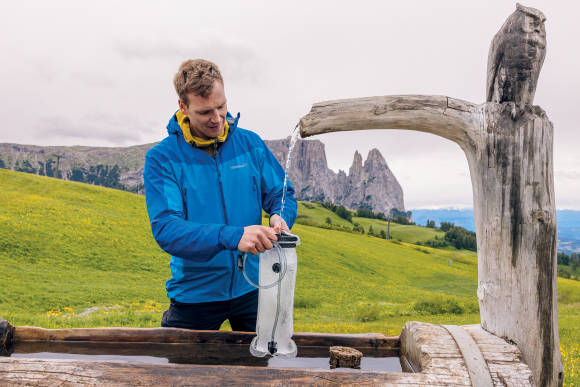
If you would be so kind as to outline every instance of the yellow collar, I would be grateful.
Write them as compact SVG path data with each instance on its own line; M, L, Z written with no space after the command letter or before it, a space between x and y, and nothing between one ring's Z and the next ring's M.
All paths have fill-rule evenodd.
M205 147L210 145L214 143L216 139L210 139L206 140L199 137L193 135L190 128L188 116L182 113L180 109L176 113L176 117L185 139L189 144L194 145L198 147ZM226 119L223 133L217 137L217 142L224 142L228 134L229 128L228 123Z

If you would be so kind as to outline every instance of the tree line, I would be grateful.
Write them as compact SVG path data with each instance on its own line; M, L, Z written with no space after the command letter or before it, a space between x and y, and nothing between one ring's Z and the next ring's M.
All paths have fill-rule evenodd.
M458 249L465 249L473 251L477 251L477 246L476 233L459 226L455 226L453 222L441 222L439 229L445 232L444 238L434 237L436 238L423 242L422 244L427 246L436 248L445 247L450 245L455 247ZM436 228L434 220L427 219L426 227L431 228Z
M578 279L579 275L580 267L580 253L574 252L570 254L563 252L558 252L557 257L558 271L558 275L564 278Z
M314 201L323 207L335 213L352 224L353 212L342 205L336 205L330 202ZM396 208L392 208L389 213L390 220L395 223L411 225L415 225L415 223L409 220L412 215L412 211L401 211ZM387 221L389 220L383 212L374 212L371 210L364 208L360 208L354 211L354 216Z

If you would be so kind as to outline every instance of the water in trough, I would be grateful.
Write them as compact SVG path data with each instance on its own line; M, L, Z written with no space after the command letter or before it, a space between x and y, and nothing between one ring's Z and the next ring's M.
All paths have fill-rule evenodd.
M129 362L156 364L169 364L231 365L238 366L280 367L330 369L329 360L329 346L301 346L298 351L299 357L289 359L274 357L258 358L254 357L249 353L247 344L197 344L151 343L67 342L25 342L17 343L11 356L21 358L30 358L51 360L64 359L82 361L106 361ZM377 371L402 372L398 351L366 348L359 348L364 354L361 364L361 370Z

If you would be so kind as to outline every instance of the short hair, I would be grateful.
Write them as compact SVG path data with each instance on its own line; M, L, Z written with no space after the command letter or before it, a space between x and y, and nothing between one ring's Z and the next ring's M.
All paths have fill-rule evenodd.
M215 81L219 81L223 86L223 78L217 65L212 62L202 59L197 59L193 60L189 59L181 64L178 71L175 75L174 80L174 87L180 99L187 105L187 93L193 92L196 95L206 98L211 93Z

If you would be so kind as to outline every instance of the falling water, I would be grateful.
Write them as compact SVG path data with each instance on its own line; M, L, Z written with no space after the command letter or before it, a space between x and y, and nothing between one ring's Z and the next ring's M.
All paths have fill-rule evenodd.
M285 167L285 173L283 191L280 214L282 216L284 208L286 191L287 190L288 172L291 162L292 152L298 139L300 132L299 130L300 124L298 123L291 133L288 154Z

